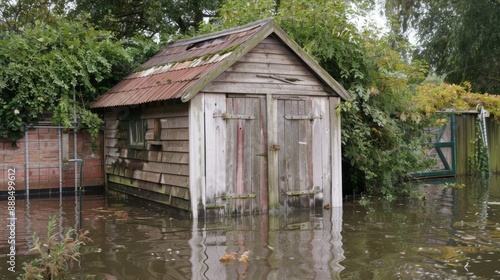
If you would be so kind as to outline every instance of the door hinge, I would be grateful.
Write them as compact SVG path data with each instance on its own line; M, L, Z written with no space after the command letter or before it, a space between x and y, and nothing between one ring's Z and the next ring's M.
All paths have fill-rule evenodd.
M252 120L256 119L255 115L237 115L229 114L223 113L225 114L220 114L214 113L213 116L215 118L221 118L225 120L230 119L237 119Z
M288 191L285 193L289 196L293 196L308 195L314 195L323 191L321 189L319 186L316 186L312 188L314 189L308 190L292 191Z
M232 199L241 199L254 198L257 196L254 194L224 194L222 197L223 200Z
M316 115L313 114L309 115L285 115L284 118L288 120L311 120L311 121L315 119L322 119L322 115Z

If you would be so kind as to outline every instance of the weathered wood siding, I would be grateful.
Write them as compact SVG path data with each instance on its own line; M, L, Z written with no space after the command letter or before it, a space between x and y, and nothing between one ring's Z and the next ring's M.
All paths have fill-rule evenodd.
M188 104L170 105L155 104L147 106L142 106L140 116L146 126L144 139L145 143L144 148L134 148L129 146L128 122L126 118L126 111L106 112L105 117L106 122L105 129L105 148L106 164L105 168L109 188L190 211L189 172L189 131Z
M457 160L456 175L467 175L477 172L471 168L470 160L474 155L476 148L475 146L477 141L482 141L481 139L477 139L477 134L480 133L480 128L477 120L479 116L475 113L466 113L456 116L456 134ZM488 150L488 156L489 158L488 167L491 173L500 173L500 153L498 152L500 148L500 122L496 121L493 117L486 118L486 123Z
M500 174L500 121L495 120L493 117L489 117L486 122L487 132L488 138L489 160L489 165L490 171L496 174Z
M213 82L204 88L203 92L224 93L259 94L278 94L301 95L326 95L323 88L323 84L314 76L298 57L276 38L270 36L264 40L232 66L222 74Z
M475 173L475 170L471 170L470 162L469 158L473 156L475 151L475 143L477 130L476 124L477 114L462 114L462 115L456 115L456 176L469 175Z
M268 37L206 87L202 91L205 111L206 155L206 173L204 205L209 213L234 214L265 212L269 209L283 211L316 207L321 207L325 204L341 206L341 197L340 160L333 160L333 155L340 158L340 120L334 113L331 117L339 98L325 92L323 82L313 75L303 62L284 45L274 37ZM339 197L335 202L331 200L333 193ZM333 191L333 184L340 189Z

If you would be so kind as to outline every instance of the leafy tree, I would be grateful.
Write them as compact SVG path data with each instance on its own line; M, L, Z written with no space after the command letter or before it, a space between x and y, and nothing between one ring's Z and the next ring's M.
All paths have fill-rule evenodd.
M414 86L425 78L427 71L427 65L419 60L409 63L387 43L390 38L398 38L392 34L382 36L378 31L368 27L360 32L351 19L371 6L366 6L356 10L349 4L342 0L332 1L310 0L252 1L228 0L220 11L219 21L225 27L231 27L270 16L274 16L282 28L326 69L335 78L341 82L355 97L338 108L338 112L342 114L343 137L343 155L346 184L351 189L389 197L402 192L407 189L400 189L401 184L411 171L420 170L429 165L424 156L418 138L421 134L425 118L412 109L411 102ZM410 45L406 42L399 40L397 45L401 49L408 49Z
M70 13L75 16L87 12L90 16L90 21L104 29L115 32L118 37L125 37L129 38L138 34L170 36L177 33L184 34L193 29L197 29L204 17L214 17L216 9L220 7L222 0L141 0L132 1L128 0L105 1L83 0L74 0L76 4L76 8Z
M11 138L14 142L23 136L26 124L34 123L43 119L46 112L53 112L52 123L68 127L74 125L88 128L91 136L95 137L102 122L98 116L88 110L88 103L95 99L98 90L116 83L115 69L118 73L124 65L129 65L131 58L126 49L112 37L111 33L97 30L87 23L60 19L51 24L36 21L32 27L28 26L16 32L3 32L0 41L0 106L0 137ZM73 124L74 106L79 117L77 124ZM73 101L73 95L77 96L75 105Z
M415 53L416 57L427 60L438 75L442 75L447 83L460 84L465 81L471 82L474 91L500 94L500 88L500 37L500 1L496 0L424 0L418 1L396 0L385 0L385 12L391 19L393 30L399 33L408 35L412 32L418 38L420 47Z
M54 22L60 16L64 15L67 0L54 0L50 1L44 0L19 0L15 1L7 0L0 0L0 31L7 31L16 32L27 26L33 26L36 21L47 22L47 23Z
M0 0L0 76L0 137L12 138L14 146L18 138L22 137L27 126L48 117L52 119L53 123L67 127L75 125L79 128L88 128L91 135L95 137L102 122L97 115L87 109L97 94L104 92L119 81L134 68L158 50L159 45L142 34L118 41L111 32L100 30L86 20L87 12L77 13L75 0L20 0L16 1ZM76 108L77 123L73 123ZM73 95L77 97L73 103Z

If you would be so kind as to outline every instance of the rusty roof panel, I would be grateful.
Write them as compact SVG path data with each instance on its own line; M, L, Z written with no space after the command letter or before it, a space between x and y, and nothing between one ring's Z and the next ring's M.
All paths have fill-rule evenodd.
M199 57L212 54L217 53L242 43L248 39L253 34L259 30L257 29L252 29L244 31L240 33L235 33L228 36L223 36L227 38L222 41L197 48L195 47L188 49L191 45L190 41L185 41L180 43L167 46L145 63L142 65L142 69L178 61L188 60L192 58Z
M212 63L194 67L174 70L150 76L138 77L135 73L115 86L106 94L100 97L96 102L100 107L107 107L131 105L141 104L145 103L170 99L180 98L185 89L194 83L201 76L215 67L216 63ZM106 106L101 105L106 103Z

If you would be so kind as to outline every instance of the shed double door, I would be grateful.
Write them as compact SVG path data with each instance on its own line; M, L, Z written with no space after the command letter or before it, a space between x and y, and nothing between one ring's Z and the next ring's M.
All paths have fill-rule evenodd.
M269 205L269 192L276 192L280 210L299 209L321 206L322 198L330 183L328 168L330 164L329 135L328 126L323 124L328 118L328 98L267 98L263 96L229 96L207 94L205 104L206 162L206 179L205 186L207 210L213 209L221 214L241 214L267 212ZM268 165L269 154L276 156L278 164ZM269 184L269 176L277 176L272 181L278 183L274 186ZM272 138L268 136L269 131L273 133ZM269 130L269 125L277 128ZM274 110L270 115L267 110ZM269 143L269 139L273 139L273 143ZM270 107L268 101L273 103Z

